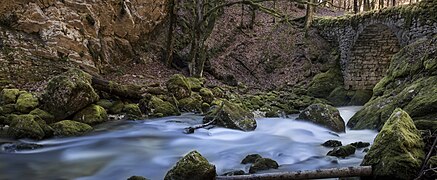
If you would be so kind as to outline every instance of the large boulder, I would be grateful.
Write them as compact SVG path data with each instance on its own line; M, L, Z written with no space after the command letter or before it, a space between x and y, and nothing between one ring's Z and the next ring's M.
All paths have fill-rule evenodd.
M25 114L28 113L33 110L37 107L39 103L38 98L33 95L33 94L26 92L19 95L17 101L15 105L15 109L20 112Z
M73 119L74 120L78 122L86 123L87 124L92 125L104 122L108 120L108 116L106 110L102 107L94 104L87 107L76 114L75 115Z
M195 93L193 93L192 96L178 100L179 108L181 111L188 112L198 112L202 111L202 98L199 94Z
M230 102L226 100L223 100L221 105L214 108L204 117L203 122L205 123L209 122L215 118L215 124L222 127L240 130L245 131L252 131L256 129L257 125L256 121L253 114L250 111L246 110L238 105Z
M18 115L16 116L10 116L10 118L12 118L9 129L8 129L7 133L9 137L17 139L21 138L42 139L46 136L44 130L36 120L34 115Z
M298 117L299 120L309 121L318 124L336 132L345 132L345 125L344 121L340 115L339 111L334 107L326 104L316 103L318 104L313 104L309 106L300 113Z
M259 158L261 159L257 159L255 163L250 166L249 173L254 173L265 170L272 169L277 169L279 166L277 162L269 158Z
M180 99L186 98L190 96L192 91L191 90L190 84L187 82L187 78L184 76L180 74L176 74L172 76L171 77L166 83L167 89L175 98L179 100Z
M247 155L241 162L241 164L247 164L252 163L252 164L256 162L257 160L262 158L262 156L258 154L249 154L251 155Z
M324 98L328 97L333 90L340 86L343 86L343 78L339 67L336 67L331 69L326 72L318 74L313 78L309 85L308 90L308 94L312 96L320 98Z
M30 114L36 116L37 116L43 120L47 123L50 124L54 122L54 116L47 112L38 108L37 108L33 110L28 114Z
M211 180L215 179L216 175L216 171L215 166L209 163L208 160L196 151L192 151L186 155L176 163L176 165L170 170L166 174L164 180L184 180L188 179L197 180Z
M64 120L59 122L58 122L51 125L54 131L54 135L57 136L78 136L88 132L92 130L93 128L89 125L84 123L68 120Z
M140 109L138 105L139 104L126 104L123 108L122 112L126 115L127 119L132 120L134 120L142 118L142 114Z
M172 116L176 115L180 115L178 108L177 108L171 103L163 100L156 96L152 96L149 101L145 98L146 99L140 100L143 102L140 102L141 107L140 107L146 115L147 114L156 117Z
M352 145L348 145L344 146L336 147L335 148L327 153L328 156L333 156L340 157L344 158L355 153L356 149L356 147Z
M80 110L97 101L99 97L92 87L91 84L91 75L88 74L78 69L71 69L63 74L55 77L50 80L48 84L44 94L42 96L42 109L54 115L55 119L59 120L64 119L74 114Z
M3 89L0 93L0 104L2 105L11 104L15 104L17 98L20 93L20 90L16 89Z
M373 174L376 179L414 179L419 171L422 162L424 158L424 144L419 131L416 128L410 116L404 111L398 108L394 111L381 130L375 139L373 144L366 156L365 156L361 165L372 166L373 168Z

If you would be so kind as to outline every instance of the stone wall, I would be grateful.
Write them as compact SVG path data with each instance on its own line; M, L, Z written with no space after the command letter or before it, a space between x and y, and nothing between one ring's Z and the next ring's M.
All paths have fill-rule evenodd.
M354 90L363 89L372 90L379 80L383 78L389 67L392 55L399 51L400 47L398 40L392 31L384 25L379 24L369 26L360 34L354 46L351 51L351 55L344 71L344 83L347 88Z
M367 12L363 14L354 15L350 15L334 18L316 18L313 25L317 28L322 36L333 43L336 44L340 52L340 64L345 79L349 79L345 88L359 89L364 88L369 89L373 82L364 83L366 82L350 83L350 82L359 80L352 80L350 74L349 76L346 69L354 69L347 66L351 65L355 65L355 63L349 63L353 57L352 51L360 36L369 26L382 25L391 30L393 36L395 36L401 47L405 46L412 43L421 38L428 37L428 38L437 33L437 5L437 1L433 0L424 0L419 3L414 5L398 6L381 10ZM382 76L378 75L375 75L376 79L370 78L367 80L374 81L379 81ZM357 74L356 77L368 75ZM387 56L386 55L378 55L386 57Z

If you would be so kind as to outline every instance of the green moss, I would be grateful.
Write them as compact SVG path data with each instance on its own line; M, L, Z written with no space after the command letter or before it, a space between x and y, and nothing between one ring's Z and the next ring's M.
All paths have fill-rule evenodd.
M16 139L23 138L40 139L44 138L45 134L43 129L40 126L35 120L35 116L31 115L20 115L16 116L12 116L13 119L11 120L10 127L7 132L8 136L9 136Z
M225 95L223 90L221 90L223 89L219 87L215 87L211 90L216 98L223 98L224 96Z
M186 82L187 82L192 91L194 91L198 92L202 88L204 83L203 82L201 79L193 77L188 77L187 79L186 77Z
M112 106L109 109L109 113L114 114L120 114L122 111L125 105L124 102L123 102L119 100L119 101L114 102Z
M103 107L96 105L92 104L94 105L91 105L82 110L75 115L74 116L73 120L91 125L92 125L104 122L108 120L107 112L106 111Z
M128 119L132 120L139 119L142 117L142 114L140 109L138 105L139 104L126 104L123 109L123 111L126 115Z
M299 114L298 119L312 122L316 124L318 124L336 132L345 132L345 125L344 121L340 115L338 110L336 108L326 104L317 103L309 106Z
M16 89L3 89L0 94L0 104L4 105L9 104L15 104L16 102L17 97L20 93L20 90Z
M37 108L33 110L28 114L30 114L36 116L37 116L42 119L46 122L49 123L49 124L54 122L55 121L54 116L47 112L38 108Z
M334 89L327 98L327 100L331 102L334 106L342 106L346 105L350 103L351 97L349 96L349 92L342 87L338 87Z
M214 95L212 91L210 89L206 88L201 88L199 92L200 96L201 96L203 101L209 104L210 103L214 100Z
M348 105L363 105L369 101L371 99L372 95L372 91L370 90L357 90L352 97Z
M312 95L312 96L320 98L324 98L328 97L333 90L338 87L343 85L343 80L341 72L339 68L335 68L323 73L317 74L312 80L308 88L308 94Z
M414 123L417 128L417 129L422 130L429 130L431 132L435 132L433 131L437 130L437 120L415 120Z
M15 112L15 104L6 104L8 105L4 105L0 107L0 115L5 115L10 114Z
M420 135L420 133L416 128L410 116L404 111L398 108L392 114L385 124L380 132L375 139L374 143L362 162L362 165L372 165L374 170L373 174L376 178L414 179L420 168L422 161L424 158L424 144Z
M92 130L93 128L89 125L84 123L68 120L65 120L58 122L51 125L51 126L54 130L54 135L57 136L67 137L70 136L79 136L88 132Z
M210 164L207 159L206 159L200 154L196 151L192 151L186 155L176 163L176 164L172 169L168 171L164 178L164 180L183 180L187 179L198 180L202 180L215 179L216 174L216 170L214 165Z
M328 156L333 156L345 158L346 157L354 154L356 150L356 147L352 145L347 145L345 146L337 147L327 153Z
M269 158L259 158L255 163L250 166L249 173L254 173L265 170L272 169L277 169L279 166L277 162Z
M37 98L32 94L27 92L20 95L19 96L16 103L15 108L17 110L21 112L22 113L28 113L37 107L39 103L38 98Z
M437 156L432 156L428 161L428 167L429 165L432 169L433 168L437 167Z
M191 94L191 88L188 82L187 81L186 77L180 74L174 74L166 83L166 84L168 92L172 93L178 100L184 98L189 97Z
M107 99L101 99L97 102L96 103L96 104L106 109L107 110L111 109L111 108L114 104L115 103Z
M249 154L251 155L247 155L241 162L241 164L244 164L255 163L257 160L262 158L262 156L258 154Z
M149 107L151 110L151 115L154 116L162 115L158 117L167 116L180 115L180 113L178 109L173 105L169 102L164 101L159 98L155 96L152 96L149 103Z
M378 82L373 89L373 95L376 96L380 96L384 93L386 85L392 81L392 78L390 76L386 76Z
M247 110L239 105L228 101L227 100L223 100L221 105L217 106L213 109L204 117L203 121L206 123L210 121L214 118L216 118L216 125L223 127L240 130L245 131L254 131L257 126L256 121L252 113Z

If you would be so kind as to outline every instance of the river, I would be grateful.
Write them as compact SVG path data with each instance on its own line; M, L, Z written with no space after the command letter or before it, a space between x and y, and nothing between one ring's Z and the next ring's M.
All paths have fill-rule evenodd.
M257 118L258 128L252 132L245 132L217 127L210 129L199 129L193 134L183 134L183 128L201 122L202 117L191 114L185 114L181 116L152 119L141 121L122 121L110 122L96 127L94 131L86 136L66 138L57 138L40 141L20 140L20 142L41 144L43 148L14 152L0 151L0 179L75 179L82 180L113 179L122 180L134 175L138 175L153 179L163 179L167 171L185 154L192 150L196 150L216 166L218 174L241 169L248 172L249 165L239 164L246 155L256 153L275 160L280 164L280 168L268 172L281 171L310 170L320 168L342 167L359 165L364 155L362 149L358 149L355 154L344 159L324 155L332 148L323 148L320 144L331 139L341 140L344 145L357 141L372 142L378 132L369 130L351 130L347 129L346 133L335 134L324 128L313 124L294 120L296 116L292 115L288 118ZM346 121L362 107L340 107L340 114Z

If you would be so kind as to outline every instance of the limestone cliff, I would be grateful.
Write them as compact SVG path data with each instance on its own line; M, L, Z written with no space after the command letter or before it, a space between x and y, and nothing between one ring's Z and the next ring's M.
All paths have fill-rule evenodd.
M35 82L45 79L47 75L56 74L59 69L68 66L82 66L98 72L113 65L131 60L136 57L135 45L139 43L141 39L153 30L166 16L166 0L3 0L0 7L0 85L8 84L12 81L18 83Z

